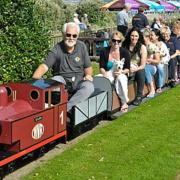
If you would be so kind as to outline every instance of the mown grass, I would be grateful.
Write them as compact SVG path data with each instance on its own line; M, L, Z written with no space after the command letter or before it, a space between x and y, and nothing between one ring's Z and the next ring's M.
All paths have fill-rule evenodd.
M93 72L94 75L96 75L100 73L99 68L99 63L97 62L92 62Z
M27 180L35 179L42 180L46 179L61 180L67 179L68 180L107 180L105 179L114 180L174 180L180 173L180 119L179 121L180 113L180 86L178 86L149 101L137 108L113 121L107 126L102 128L98 128L95 132L84 139L60 155L34 170L29 176L23 178Z

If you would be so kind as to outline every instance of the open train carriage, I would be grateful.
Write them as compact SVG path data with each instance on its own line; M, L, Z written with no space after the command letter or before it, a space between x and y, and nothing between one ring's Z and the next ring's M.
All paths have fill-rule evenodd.
M64 85L60 83L53 80L31 80L31 81L20 83L11 83L0 86L0 101L1 99L0 108L0 167L1 167L45 145L59 138L64 137L66 140L66 126L67 102L68 96L66 91ZM56 96L55 100L57 102L52 101L52 96Z
M107 103L107 114L109 114L109 115L115 112L120 110L121 104L121 102L115 90L114 85L112 85L108 79L104 77L99 76L95 76L94 79L94 85L96 90L102 91L106 91L107 93L108 100ZM136 96L137 86L136 82L134 80L135 77L133 76L129 76L128 79L128 91L129 103L130 103L134 100ZM164 77L163 86L166 86L168 82L168 65L164 65ZM146 84L145 84L143 92L143 94L145 97L148 93L148 89ZM153 79L155 87L156 87L157 81L158 81L157 74L156 74L154 79Z
M92 128L97 125L97 123L101 120L100 116L107 112L108 108L108 93L105 88L104 90L98 88L94 82L95 88L95 90L93 94L86 100L79 103L74 106L73 107L71 113L70 120L68 123L68 128L70 133L70 138L78 135Z

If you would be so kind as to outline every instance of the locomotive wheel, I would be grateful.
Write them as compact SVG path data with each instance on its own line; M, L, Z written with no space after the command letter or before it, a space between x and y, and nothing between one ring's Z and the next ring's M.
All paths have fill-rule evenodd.
M70 135L69 138L72 139L80 135L81 133L82 135L82 129L81 125L79 125L72 130Z
M0 180L2 180L4 176L4 173L3 168L0 168Z
M75 136L80 136L78 135L82 134L82 129L81 124L79 127L78 125L76 132L75 131Z
M8 172L11 173L15 170L15 162L12 162L8 164L7 167Z
M94 119L92 123L94 128L96 126L97 126L99 122L98 123L98 119Z
M43 156L45 154L46 150L46 148L44 146L34 152L34 156L35 158L39 158Z
M40 155L41 158L45 153L46 151L46 148L45 147L41 147L39 151Z

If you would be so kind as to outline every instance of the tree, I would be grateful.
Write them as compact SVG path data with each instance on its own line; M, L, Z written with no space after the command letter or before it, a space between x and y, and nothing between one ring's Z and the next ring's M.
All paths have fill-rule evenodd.
M114 17L110 14L104 11L101 11L100 8L103 4L100 0L93 0L95 1L87 0L82 0L77 8L76 12L81 16L83 16L83 14L87 14L88 15L88 19L91 24L94 24L98 26L106 26L107 24L112 25Z

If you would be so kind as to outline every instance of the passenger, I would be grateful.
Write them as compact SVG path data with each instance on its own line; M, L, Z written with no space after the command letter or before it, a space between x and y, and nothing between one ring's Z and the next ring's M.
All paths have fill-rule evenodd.
M160 40L162 40L162 36L161 35L160 30L157 30L155 29L151 31L150 38L152 42L156 44L159 49L160 55L160 63L156 65L157 69L157 87L156 91L157 93L161 93L162 92L162 88L165 83L166 83L166 79L168 78L166 78L168 75L168 70L166 70L166 66L167 66L170 59L170 55L168 49L166 45L163 41Z
M175 87L176 72L177 60L177 56L179 55L180 49L180 44L177 38L178 37L171 37L171 32L168 26L166 26L161 29L161 33L163 37L164 41L167 46L168 50L169 49L170 56L169 67L168 65L169 83L170 87Z
M173 32L175 35L177 39L177 40L179 43L180 45L180 20L179 20L175 22L174 21L173 28ZM177 73L178 79L176 80L180 80L180 53L177 57L178 65L178 69Z
M100 73L111 81L111 83L114 83L116 91L120 99L122 104L121 108L121 112L127 112L128 110L128 104L127 104L129 100L128 95L128 78L127 76L129 72L130 66L130 56L129 52L125 49L121 47L121 42L122 42L124 38L121 32L115 31L114 33L113 31L110 41L110 47L104 48L104 49L100 51ZM118 65L119 62L119 67Z
M67 85L68 91L73 94L67 105L67 110L70 111L73 106L80 102L85 100L93 93L94 89L93 83L91 62L86 48L85 44L77 39L80 31L79 27L75 22L70 22L63 25L63 40L55 45L53 49L49 53L46 59L43 64L39 65L39 66L33 74L33 78L40 79L51 67L53 71L53 79L61 82Z
M157 70L156 65L158 65L160 62L160 54L159 49L156 44L152 43L150 39L151 30L149 28L145 28L143 32L144 41L147 49L147 59L145 69L145 79L148 89L149 92L147 96L149 98L153 98L155 94L155 88L153 80Z
M136 97L134 101L133 100L133 104L137 106L141 104L142 100L144 84L145 84L145 72L144 70L146 62L147 56L147 50L145 46L146 45L143 45L144 42L142 34L138 28L132 28L128 33L124 42L123 43L123 47L124 47L130 51L131 57L131 62L130 75L134 75L135 80L137 83L137 88Z
M151 26L152 29L160 29L162 27L161 22L159 17L155 17Z

